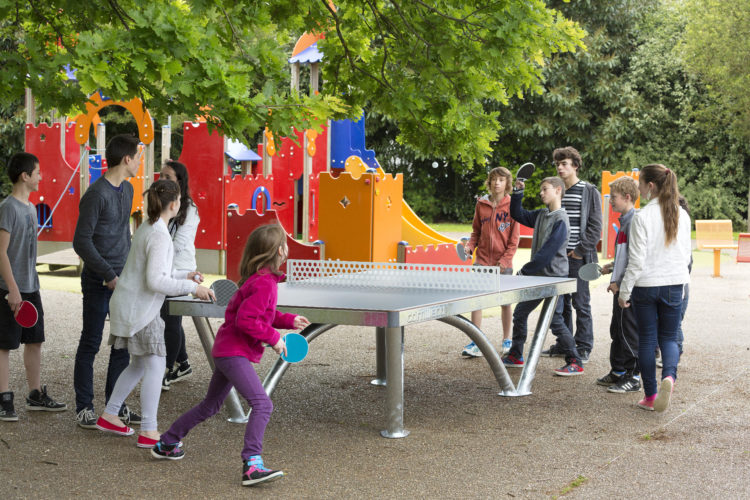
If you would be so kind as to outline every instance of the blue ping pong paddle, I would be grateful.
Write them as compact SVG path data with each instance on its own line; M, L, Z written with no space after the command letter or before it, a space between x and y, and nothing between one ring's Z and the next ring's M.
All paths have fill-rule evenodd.
M304 336L298 333L288 333L283 338L285 342L287 350L287 355L282 354L281 356L287 363L296 363L302 361L307 356L309 349L308 343Z

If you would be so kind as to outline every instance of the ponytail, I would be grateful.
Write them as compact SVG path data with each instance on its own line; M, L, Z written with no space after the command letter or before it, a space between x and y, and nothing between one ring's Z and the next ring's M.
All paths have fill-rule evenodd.
M658 200L664 225L665 237L665 246L676 240L679 222L679 192L675 173L663 165L659 164L649 164L642 168L640 175L640 179L645 183L653 183L658 191Z
M179 199L180 193L179 186L174 182L166 180L158 180L152 184L144 194L146 196L148 221L152 225L160 218L162 213L170 203Z

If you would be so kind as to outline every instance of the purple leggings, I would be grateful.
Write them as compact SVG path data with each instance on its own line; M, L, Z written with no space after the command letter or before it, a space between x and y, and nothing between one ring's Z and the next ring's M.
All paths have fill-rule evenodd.
M239 356L214 358L215 370L209 384L206 396L202 401L177 419L167 431L161 435L161 441L167 444L177 443L183 439L193 427L219 412L224 401L232 387L235 387L239 394L246 399L251 407L244 438L245 442L242 454L243 460L248 460L252 455L261 455L264 432L273 409L272 402L266 393L258 376L251 363L247 358Z

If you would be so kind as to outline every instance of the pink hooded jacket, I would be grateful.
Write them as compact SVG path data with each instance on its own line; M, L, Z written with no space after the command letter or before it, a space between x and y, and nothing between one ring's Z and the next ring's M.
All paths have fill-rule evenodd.
M280 340L280 334L275 328L293 329L296 315L276 311L278 282L284 279L284 275L277 275L266 269L261 269L247 279L236 293L232 296L225 313L225 321L218 330L212 352L213 357L243 356L255 363L259 363L264 352L264 344L275 345Z

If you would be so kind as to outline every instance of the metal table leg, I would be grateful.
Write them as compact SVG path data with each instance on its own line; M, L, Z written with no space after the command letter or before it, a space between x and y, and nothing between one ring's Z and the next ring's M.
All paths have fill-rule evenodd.
M403 327L386 327L385 332L386 360L386 372L387 376L386 397L387 429L380 432L381 436L389 438L402 438L408 435L409 431L405 430L403 421L404 407L404 331Z
M376 327L376 379L371 380L370 384L378 386L385 386L387 377L386 372L386 359L385 336L385 328L381 327Z
M484 333L469 320L461 316L448 316L438 320L455 327L465 333L478 347L487 361L495 377L503 391L511 394L515 392L515 387L503 363L499 354L489 341Z
M528 358L523 368L515 393L510 394L500 393L501 395L510 396L525 396L531 394L531 384L535 375L536 369L546 336L557 304L558 296L555 296L544 299L542 310L540 314L529 351Z
M215 365L211 353L215 337L211 328L208 318L197 316L192 316L193 321L200 340L204 349L208 362L212 370L215 370ZM233 423L247 423L249 413L245 414L236 391L233 387L225 401L225 407L228 411L230 415L229 421Z
M280 357L273 365L264 379L263 384L265 390L269 397L271 396L290 364ZM302 331L301 333L309 343L321 334L333 328L338 325L332 324L311 324Z

